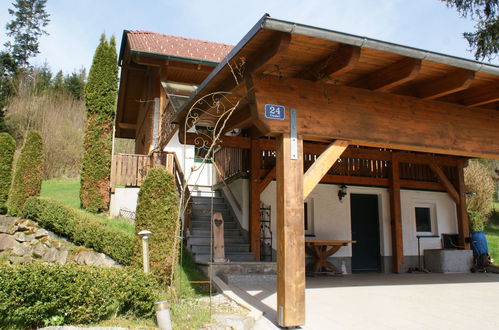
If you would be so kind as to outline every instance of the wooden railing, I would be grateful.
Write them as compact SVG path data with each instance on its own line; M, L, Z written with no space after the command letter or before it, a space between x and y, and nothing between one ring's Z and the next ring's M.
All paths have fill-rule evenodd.
M129 187L140 187L145 179L150 169L156 166L164 166L168 172L172 174L175 180L176 189L179 194L184 190L184 204L189 205L191 195L188 187L181 167L175 152L154 152L149 155L127 154L117 154L112 156L111 171L111 192L115 191L116 187L122 186ZM184 226L190 230L190 209L188 206L184 215Z
M338 176L343 176L384 179L388 179L390 174L390 161L386 159L372 159L353 157L341 157L329 170L327 174ZM215 161L223 175L217 175L217 184L241 172L248 173L250 161L248 149L222 148L215 155ZM400 173L401 179L413 181L428 182L438 183L438 179L428 165L416 163L410 163L400 162ZM270 170L275 166L276 160L276 154L275 150L261 150L261 170ZM321 154L309 153L304 153L304 168L305 172ZM453 184L457 181L455 167L446 166L442 166L442 169ZM387 149L382 152L389 152Z

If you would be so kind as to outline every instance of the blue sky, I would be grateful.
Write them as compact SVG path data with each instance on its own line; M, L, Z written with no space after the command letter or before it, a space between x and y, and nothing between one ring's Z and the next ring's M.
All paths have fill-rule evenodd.
M47 0L47 10L52 17L47 29L50 35L42 37L40 41L41 53L32 62L38 65L46 61L54 72L61 70L69 72L82 67L89 68L101 33L116 35L119 46L123 30L149 30L157 32L231 44L236 44L264 13L269 13L272 17L368 37L462 57L474 58L468 50L468 44L462 37L462 32L473 30L473 22L460 17L456 11L438 0L290 0L283 1L269 0L241 1L237 0L97 0ZM5 24L11 19L7 11L13 0L1 0L0 5L0 41L2 45L6 41Z

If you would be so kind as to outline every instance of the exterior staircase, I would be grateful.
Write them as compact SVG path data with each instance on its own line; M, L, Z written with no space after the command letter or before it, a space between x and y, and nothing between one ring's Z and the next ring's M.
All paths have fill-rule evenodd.
M211 206L213 200L213 212L221 212L224 222L224 234L225 256L230 262L254 261L253 255L250 251L250 243L246 232L241 228L239 223L234 217L229 205L219 192L215 192L215 197L210 197L192 196L190 201L191 205L191 230L190 234L187 238L187 247L193 256L196 262L210 262L211 254L210 248L211 240L211 217L212 219Z

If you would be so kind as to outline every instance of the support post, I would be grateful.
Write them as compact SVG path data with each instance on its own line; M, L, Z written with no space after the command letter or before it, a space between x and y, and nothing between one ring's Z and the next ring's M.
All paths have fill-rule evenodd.
M466 161L464 160L458 162L457 167L458 187L458 191L460 202L456 204L457 217L458 225L458 244L468 250L470 249L470 244L468 239L470 231L468 215L467 210L466 195L466 188L464 178L464 169L466 166Z
M250 210L249 215L250 219L250 241L251 251L253 252L255 261L260 261L260 180L261 158L260 144L258 139L252 139L251 142L250 167Z
M398 273L403 272L402 267L404 263L403 248L402 225L401 212L400 185L400 181L399 160L397 154L392 154L390 170L390 199L391 221L392 247L393 269L393 273Z
M305 324L305 256L304 223L303 176L303 141L300 135L297 139L297 159L291 159L290 134L282 134L277 139L276 177L277 183L276 199L277 203L277 322L282 327L295 327Z

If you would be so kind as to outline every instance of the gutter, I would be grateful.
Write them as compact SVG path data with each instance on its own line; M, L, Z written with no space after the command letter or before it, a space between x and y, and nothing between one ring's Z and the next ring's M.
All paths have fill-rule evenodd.
M177 56L151 52L147 52L134 50L131 50L130 53L132 54L145 56L163 59L179 61L191 63L212 66L216 66L220 63L217 62L209 61L198 59L189 58Z

